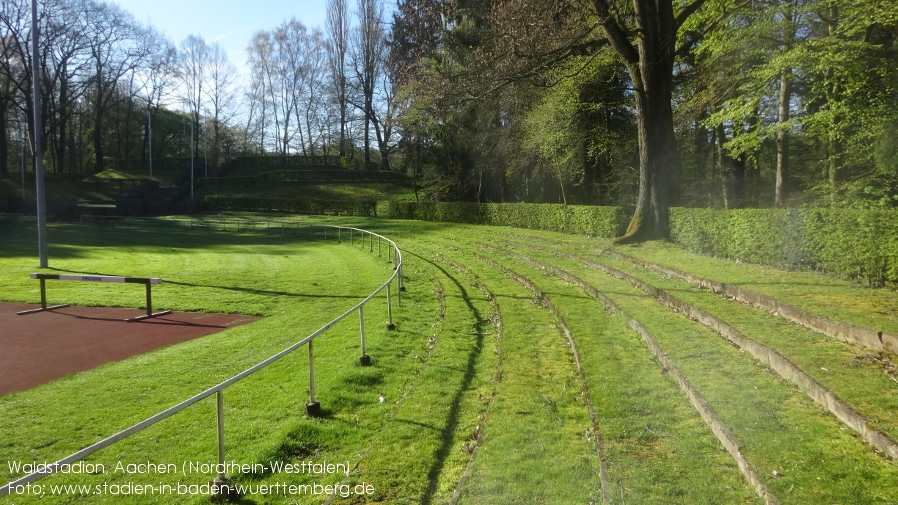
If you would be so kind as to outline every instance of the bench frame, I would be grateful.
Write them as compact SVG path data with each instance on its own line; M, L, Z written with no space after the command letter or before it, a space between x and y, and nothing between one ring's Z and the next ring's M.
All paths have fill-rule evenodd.
M46 311L70 306L67 304L47 306L46 297L46 280L66 280L98 282L133 283L144 284L146 287L146 315L125 319L128 322L132 322L165 315L173 313L169 310L154 313L152 309L152 299L151 286L155 284L161 284L162 280L158 278L145 278L101 275L77 274L55 274L31 273L30 278L40 280L41 308L17 312L18 315L24 315L39 312Z

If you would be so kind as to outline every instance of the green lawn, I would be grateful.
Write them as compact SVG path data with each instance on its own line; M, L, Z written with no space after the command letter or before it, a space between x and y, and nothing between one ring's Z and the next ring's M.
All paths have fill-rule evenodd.
M646 328L740 442L748 462L781 503L898 503L898 465L879 454L800 391L707 329L672 312L641 291L567 256L578 253L621 269L713 313L784 354L890 434L896 429L893 381L878 362L850 347L785 323L772 316L599 254L608 242L543 232L381 219L315 218L316 223L359 225L395 239L403 250L407 291L392 312L397 331L386 330L386 300L383 296L365 309L367 347L374 366L359 367L358 318L354 316L330 329L315 345L316 391L326 415L307 418L308 360L305 348L225 390L227 460L245 464L308 461L346 464L350 474L236 473L236 483L257 486L316 484L370 485L368 496L333 496L333 503L601 503L600 447L604 448L607 476L604 492L610 503L762 503L735 464L671 377L621 316L613 316L588 292L535 265L547 262L576 276L607 296ZM161 277L167 282L154 292L155 308L264 315L258 322L107 365L0 399L0 453L5 461L51 461L105 437L205 389L287 347L359 301L392 274L391 264L358 241L324 236L303 217L228 214L195 220L167 219L88 225L51 225L50 261L58 271ZM832 314L842 298L852 301L843 318L887 327L895 295L808 273L791 273L697 257L667 245L651 243L621 252L771 294L816 313ZM211 398L89 458L95 464L215 462L215 403ZM38 284L26 276L35 269L33 224L0 218L0 300L35 302ZM141 307L143 290L75 282L52 284L52 302ZM214 474L162 475L52 475L38 484L206 483ZM204 496L50 496L0 498L12 503L207 503ZM326 495L279 494L272 488L243 498L243 503L331 503ZM823 298L804 296L800 282L828 295ZM0 479L13 477L5 464Z

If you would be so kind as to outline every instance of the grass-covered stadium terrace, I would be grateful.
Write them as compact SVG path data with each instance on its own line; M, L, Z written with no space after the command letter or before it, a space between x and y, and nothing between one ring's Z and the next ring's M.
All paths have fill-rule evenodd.
M508 228L356 218L316 218L314 223L359 226L396 240L404 254L403 308L392 310L396 331L387 330L386 300L365 309L368 367L358 366L358 320L350 317L315 342L316 394L325 415L307 417L308 361L305 351L287 357L225 390L227 460L249 471L231 474L236 483L261 493L244 495L243 503L722 503L898 503L898 467L894 460L808 395L803 387L702 325L674 312L645 291L596 267L612 267L722 319L753 340L777 351L867 420L869 427L891 440L898 438L895 355L839 341L626 260L630 257L751 289L827 318L888 333L898 333L898 298L893 291L869 288L817 274L794 272L698 256L663 243L611 248L608 240ZM153 302L160 309L260 315L258 322L103 366L0 399L0 450L4 483L17 477L8 463L51 462L167 408L282 350L364 298L392 273L392 264L359 243L307 234L309 220L295 217L292 230L281 217L227 214L187 220L143 220L51 225L50 266L60 270L165 278ZM165 483L203 486L216 475L199 471L216 460L216 404L210 398L84 460L106 472L54 475L40 480L44 494L0 497L10 503L207 503L207 495L149 495L123 491ZM35 302L34 227L29 221L0 219L0 301ZM73 283L53 285L54 300L82 305L141 307L143 292ZM695 392L737 445L743 468L696 408ZM88 485L85 491L51 495L49 486ZM655 355L631 321L649 333L663 355ZM167 464L188 465L186 475L159 472ZM119 489L119 496L96 494L97 485ZM272 462L310 471L287 472ZM281 493L291 485L303 495ZM626 316L609 311L609 300Z

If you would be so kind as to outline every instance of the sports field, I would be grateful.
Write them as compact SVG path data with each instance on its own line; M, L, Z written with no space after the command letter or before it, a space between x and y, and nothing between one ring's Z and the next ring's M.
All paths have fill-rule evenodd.
M367 348L374 365L359 367L358 319L341 322L315 343L316 392L325 414L318 419L306 416L308 358L303 349L225 390L227 472L244 488L243 503L722 503L898 503L898 465L886 449L898 436L895 354L839 341L631 261L636 259L747 288L824 317L890 334L898 334L898 297L890 290L874 290L818 274L789 272L695 256L662 243L608 249L608 241L531 231L418 222L324 218L315 221L368 228L396 240L403 252L406 291L392 313L397 330L387 331L385 298L365 309ZM0 481L22 475L11 466L55 460L169 407L289 346L365 297L392 274L392 263L357 241L325 239L297 217L291 229L258 224L283 217L230 216L238 225L177 221L51 226L50 263L55 270L165 278L153 300L158 309L264 316L256 322L115 362L0 399ZM42 491L0 498L11 503L207 503L202 487L216 475L216 403L211 398L88 458L83 467L38 481ZM0 219L0 302L35 302L33 225ZM142 289L71 282L52 285L53 302L112 307L142 307ZM752 354L760 345L779 354L867 421L862 434L808 394L808 382L778 374L776 365ZM672 310L655 295L659 289L726 322L755 344L738 346L714 330Z

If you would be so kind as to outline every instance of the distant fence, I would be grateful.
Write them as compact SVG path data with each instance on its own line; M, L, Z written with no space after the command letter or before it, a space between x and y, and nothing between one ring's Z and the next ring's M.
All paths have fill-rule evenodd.
M249 175L247 170L239 171L242 175L223 177L197 178L197 185L209 187L250 187L255 185L275 182L304 183L367 182L411 183L411 178L404 173L385 171L319 168L315 169L279 170L262 171Z
M341 158L338 156L319 156L292 155L290 156L241 156L235 158L235 167L239 169L250 168L268 169L287 168L305 168L326 166L337 167L341 167Z
M189 157L153 157L152 166L154 171L180 171L190 168L191 158ZM148 159L123 159L119 160L110 160L108 164L110 168L125 171L137 172L145 170L149 170L150 163ZM204 161L203 157L194 157L195 168L199 168Z
M218 464L215 468L219 471L211 487L213 495L220 498L229 496L233 490L230 478L225 473L224 405L223 390L242 379L264 368L301 347L307 346L309 363L309 399L305 407L311 416L320 415L320 403L316 400L313 344L314 340L339 322L358 312L361 355L357 361L364 366L371 364L370 358L366 353L364 307L381 293L386 290L387 328L396 329L392 319L392 286L395 280L396 288L397 307L402 305L400 292L404 291L402 254L395 242L378 234L360 228L319 225L324 239L349 240L349 245L354 246L357 239L363 249L374 253L376 238L378 255L382 255L382 248L386 248L387 259L395 265L392 275L367 297L314 332L278 353L224 381L128 428L48 465L39 465L37 470L0 487L0 497L17 492L33 482L57 471L161 421L212 395L216 396Z

